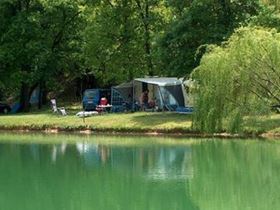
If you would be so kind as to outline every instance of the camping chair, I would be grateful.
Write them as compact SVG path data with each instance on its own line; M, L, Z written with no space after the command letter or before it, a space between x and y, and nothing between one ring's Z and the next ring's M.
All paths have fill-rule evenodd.
M56 104L56 99L51 99L51 104L53 112L56 113L63 115L61 116L66 116L67 115L66 111L64 107L60 107L58 108Z

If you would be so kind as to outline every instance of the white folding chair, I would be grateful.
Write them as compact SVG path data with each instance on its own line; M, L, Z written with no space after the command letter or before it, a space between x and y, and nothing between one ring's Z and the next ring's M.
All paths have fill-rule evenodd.
M56 99L51 99L51 103L53 112L56 113L60 114L64 116L68 115L67 114L66 111L64 107L60 107L58 108L56 103Z

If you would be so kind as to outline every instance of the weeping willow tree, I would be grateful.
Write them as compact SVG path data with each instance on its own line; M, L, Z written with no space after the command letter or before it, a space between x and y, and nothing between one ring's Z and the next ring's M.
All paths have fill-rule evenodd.
M263 3L267 5L271 5L275 7L276 9L280 9L280 0L262 0L262 4Z
M255 28L245 27L237 30L232 36L227 43L222 46L211 46L202 59L200 66L193 72L192 77L197 84L193 91L195 95L195 105L197 110L194 116L194 128L204 131L211 132L220 132L225 130L234 133L242 131L242 124L245 116L249 116L264 115L269 113L271 105L280 104L280 34L273 30L261 28Z

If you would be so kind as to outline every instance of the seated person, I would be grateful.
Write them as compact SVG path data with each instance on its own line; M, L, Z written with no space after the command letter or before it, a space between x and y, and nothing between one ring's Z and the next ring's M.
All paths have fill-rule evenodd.
M109 103L108 102L107 98L103 96L100 100L100 104L101 106L105 106Z
M146 110L144 109L149 108L149 90L145 90L141 95L140 101L142 110Z

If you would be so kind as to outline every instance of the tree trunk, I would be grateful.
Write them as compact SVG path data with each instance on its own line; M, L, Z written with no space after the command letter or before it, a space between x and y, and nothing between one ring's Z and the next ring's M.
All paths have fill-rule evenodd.
M149 76L153 76L153 67L151 51L150 35L149 26L147 25L145 25L145 45L146 59L148 70L148 72Z
M46 86L44 81L42 81L41 83L40 81L39 88L39 98L38 105L38 109L41 109L43 105L46 105L47 103L47 95Z
M149 4L148 0L146 0L145 3L145 18L144 22L145 36L145 48L147 63L148 70L149 76L153 76L153 67L151 51L151 47L150 32L149 22L150 22L149 18L150 18Z
M136 0L136 2L144 28L144 46L146 63L148 70L148 72L149 76L153 76L153 69L152 56L150 32L150 5L149 0L145 0L143 5L140 4L142 3L138 0Z
M20 109L21 112L28 112L30 108L29 100L30 98L30 93L29 95L30 88L28 84L23 82L21 86L20 101L21 108Z

